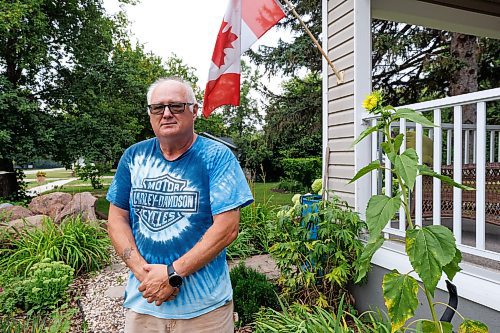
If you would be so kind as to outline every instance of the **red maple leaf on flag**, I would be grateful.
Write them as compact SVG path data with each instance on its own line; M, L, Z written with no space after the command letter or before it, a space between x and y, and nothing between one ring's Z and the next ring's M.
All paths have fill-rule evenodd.
M228 24L228 22L223 21L217 37L216 44L214 50L213 57L212 55L212 60L215 65L220 68L224 63L225 52L223 51L227 48L234 48L231 43L239 37L237 35L231 32L231 26L227 31L223 32L223 31Z

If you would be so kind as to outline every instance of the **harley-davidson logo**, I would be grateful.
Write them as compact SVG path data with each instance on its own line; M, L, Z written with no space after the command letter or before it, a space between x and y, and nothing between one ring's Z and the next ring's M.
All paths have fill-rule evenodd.
M199 192L195 191L184 191L187 181L176 179L168 175L155 178L147 178L143 180L143 188L132 188L132 205L141 222L152 231L159 231L168 227L183 218L185 213L195 213L198 211L199 197Z

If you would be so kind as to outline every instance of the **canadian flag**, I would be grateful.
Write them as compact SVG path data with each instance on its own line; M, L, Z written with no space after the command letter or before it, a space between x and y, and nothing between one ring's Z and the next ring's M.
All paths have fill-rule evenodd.
M210 68L208 82L205 90L203 106L203 114L207 119L212 111L221 105L231 105L238 106L240 101L240 58L243 53L266 32L286 15L277 0L231 0L222 22L215 45Z

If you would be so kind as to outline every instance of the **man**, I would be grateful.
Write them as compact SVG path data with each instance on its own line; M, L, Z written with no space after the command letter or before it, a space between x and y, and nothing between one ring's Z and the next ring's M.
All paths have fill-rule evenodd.
M110 201L108 231L114 247L131 271L125 294L124 306L129 309L126 314L125 333L146 332L234 332L233 315L232 292L224 250L238 235L240 213L239 208L250 204L253 199L243 173L236 159L228 148L194 133L194 122L197 116L198 106L192 89L188 84L177 78L166 78L153 83L147 92L148 110L151 125L156 137L136 144L128 148L123 155L106 198Z

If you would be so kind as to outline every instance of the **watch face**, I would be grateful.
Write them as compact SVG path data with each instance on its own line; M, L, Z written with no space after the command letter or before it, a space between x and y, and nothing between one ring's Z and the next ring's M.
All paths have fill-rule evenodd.
M180 287L182 284L182 277L178 275L174 275L169 278L169 284L173 287Z

